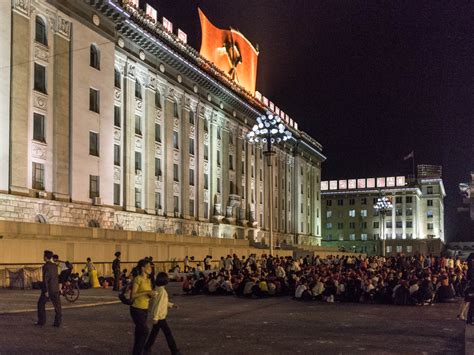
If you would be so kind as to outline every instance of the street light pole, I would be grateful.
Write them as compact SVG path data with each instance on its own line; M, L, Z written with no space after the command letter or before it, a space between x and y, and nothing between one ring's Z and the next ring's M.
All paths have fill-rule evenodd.
M272 165L273 156L276 152L271 149L271 143L267 143L267 151L264 152L267 161L267 165L269 169L269 183L270 181L269 192L269 233L270 255L274 256L273 226L273 163Z
M393 207L391 200L385 196L382 195L382 196L377 199L377 204L376 202L375 208L379 213L381 217L382 224L381 228L382 246L382 256L384 256L385 258L386 252L386 247L385 226L385 216Z

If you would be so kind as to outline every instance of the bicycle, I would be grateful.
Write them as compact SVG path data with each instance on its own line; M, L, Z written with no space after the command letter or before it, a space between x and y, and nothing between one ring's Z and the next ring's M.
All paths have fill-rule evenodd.
M67 301L72 303L76 301L79 297L80 293L78 284L78 280L77 276L72 275L63 285L61 291L61 295L65 297Z

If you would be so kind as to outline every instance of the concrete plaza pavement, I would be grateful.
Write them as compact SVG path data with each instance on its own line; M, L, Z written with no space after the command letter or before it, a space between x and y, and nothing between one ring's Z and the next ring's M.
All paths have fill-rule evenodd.
M402 307L386 305L305 303L292 300L288 297L255 300L224 296L182 296L178 284L170 284L169 289L170 299L181 307L177 310L170 310L169 323L182 354L295 354L299 353L344 354L362 353L379 354L464 354L464 323L456 319L458 304L441 304L424 307ZM128 307L117 302L117 296L111 289L84 290L78 302L70 304L63 299L63 326L58 329L51 326L54 314L48 312L48 324L40 328L33 325L36 318L35 308L38 291L0 290L0 354L129 354L133 339L133 327ZM164 336L160 333L154 353L168 353Z

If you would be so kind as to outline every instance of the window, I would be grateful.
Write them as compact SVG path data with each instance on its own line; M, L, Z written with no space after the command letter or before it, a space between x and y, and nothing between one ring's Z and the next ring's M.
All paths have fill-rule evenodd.
M99 136L98 134L94 132L90 132L90 136L89 134L90 139L89 150L89 154L95 156L99 157Z
M48 45L47 40L47 27L44 21L40 16L36 16L35 23L35 41L42 44L46 46Z
M392 246L386 246L386 253L391 253L392 251Z
M194 215L194 200L190 199L189 202L189 214L192 218Z
M194 186L194 169L189 169L189 185Z
M396 252L399 253L403 252L402 251L402 246L398 246L397 244L396 248Z
M233 160L234 160L232 155L229 155L229 168L230 170L234 170L233 164Z
M427 189L427 194L433 194L433 187L432 186L428 186Z
M349 205L355 205L355 199L349 199Z
M428 199L427 202L427 206L431 207L432 205L433 207L433 200L432 199Z
M204 145L204 160L208 160L209 150L208 145Z
M155 142L161 142L161 128L160 124L155 123Z
M32 167L32 188L35 189L40 190L44 190L44 164L36 163L33 162Z
M135 98L141 100L142 100L142 87L139 81L137 79L135 82Z
M379 227L379 222L375 221L373 223L373 227L374 229L378 229Z
M155 209L158 210L162 208L161 203L161 193L159 192L155 192Z
M354 241L355 241L355 234L349 234L349 240Z
M337 202L338 207L339 206L343 206L344 203L342 202L344 202L343 199L338 199Z
M219 126L217 129L217 139L220 140L221 138L221 129Z
M378 240L380 238L380 234L379 233L375 233L374 236L374 240Z
M373 198L373 205L376 205L378 201L378 198Z
M326 211L326 218L331 218L332 216L332 211Z
M351 210L349 210L349 216L351 217L355 217L356 213L357 212L353 209Z
M233 145L234 143L234 138L232 134L233 133L229 133L229 144Z
M338 237L339 241L343 241L344 239L344 238L343 234L339 234Z
M386 228L392 228L392 222L391 221L387 221L386 224Z
M401 204L402 202L402 197L396 197L396 202L397 204Z
M300 206L300 213L303 213L304 211L303 203L301 203Z
M137 208L141 208L142 206L141 195L141 189L137 188L135 188L135 207Z
M367 205L367 198L361 198L360 202L362 206L363 205Z
M175 118L179 118L178 106L177 102L173 102L173 117Z
M406 228L412 228L413 226L413 221L406 221Z
M332 200L326 200L326 206L332 206Z
M406 248L406 252L408 253L412 253L412 249L413 250L411 245L407 245Z
M217 193L220 193L221 191L221 182L220 178L217 178ZM254 202L253 189L252 191L252 202Z
M208 128L208 122L206 121L205 120L204 125L203 129L204 127L204 132L207 133L208 131L209 126Z
M120 184L114 183L114 205L120 205L120 195L121 189Z
M350 222L349 225L350 230L351 229L355 229L355 222Z
M45 116L37 113L34 113L33 118L33 139L37 141L44 142L45 142L45 126L44 128L45 122Z
M173 146L175 149L179 149L179 137L178 132L174 131L173 132Z
M92 44L90 47L90 66L98 70L100 70L100 52L98 48L95 44Z
M412 203L413 201L413 197L412 196L408 196L407 195L406 200L407 205L408 203Z
M401 216L403 215L403 211L402 208L397 208L396 211L396 216Z
M120 166L120 146L116 144L114 144L114 165L116 166Z
M160 90L156 90L155 95L155 107L160 108L162 108L161 101L161 95L159 91Z
M209 181L208 182L209 178L208 180L208 174L204 174L204 189L208 189Z
M367 217L367 210L363 209L365 210L362 210L360 211L361 217Z
M344 224L341 222L340 222L337 224L338 230L342 230L344 228Z
M141 171L141 165L142 167L141 160L141 153L139 152L135 152L135 170L137 171Z
M326 223L326 229L332 229L332 223Z
M367 241L368 239L368 235L366 234L361 234L361 240L363 241Z
M403 221L396 221L396 228L402 228L403 227L402 222Z
M141 116L137 115L135 115L135 134L140 135L141 137L142 133L142 123Z
M221 166L221 157L220 152L221 151L217 150L217 166Z
M406 211L406 216L410 216L413 215L413 209L411 208L407 208Z
M35 63L34 66L34 90L41 92L46 94L46 68L43 66L39 64Z
M121 75L119 70L115 68L114 71L114 84L115 88L121 89Z
M96 176L90 175L90 182L89 189L90 195L89 193L90 198L95 198L100 196L100 180L99 176Z
M90 88L89 103L89 110L93 112L100 113L100 92L97 90Z
M207 219L209 218L209 206L208 202L204 202L204 218Z
M189 154L194 155L194 140L193 138L189 138Z
M330 234L329 234L326 236L326 240L329 241L333 240L332 239L332 235Z
M160 177L162 175L161 166L161 159L155 157L155 177Z
M178 164L173 164L173 180L177 182L179 181L179 169Z
M192 125L196 124L195 123L195 116L194 111L190 110L189 113L189 123Z
M428 210L427 213L427 218L433 218L433 211L432 210Z
M362 222L360 223L361 229L367 229L367 222L363 221L365 222Z
M429 230L433 230L434 228L433 227L433 223L427 223L427 229Z
M179 196L173 196L174 206L174 211L175 213L179 213Z
M121 110L119 106L114 106L114 126L119 127L121 127Z

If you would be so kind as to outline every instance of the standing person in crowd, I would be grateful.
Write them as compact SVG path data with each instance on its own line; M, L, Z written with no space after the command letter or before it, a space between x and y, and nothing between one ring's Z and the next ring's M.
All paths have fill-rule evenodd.
M88 274L91 287L94 288L99 288L100 286L99 279L98 281L97 271L90 257L89 256L86 260L86 262L85 269Z
M145 353L149 353L156 340L160 330L162 328L169 348L172 354L176 355L180 353L178 349L170 328L169 327L166 320L168 308L179 308L174 304L169 301L168 294L165 287L169 282L167 273L159 272L155 282L155 288L153 294L152 301L150 305L150 313L153 318L153 327L149 337L145 345Z
M152 271L150 262L148 258L146 258L139 261L136 267L137 273L132 282L131 301L133 302L130 308L130 313L134 323L135 327L133 351L133 355L141 355L143 352L145 344L149 331L147 324L147 317L150 297L152 296L152 284L150 279L150 275Z
M112 268L114 276L114 281L113 290L115 291L119 291L120 280L121 272L121 267L120 262L121 252L117 251L114 255L115 255L115 258L112 264Z
M189 261L189 257L186 255L184 259L184 273L187 273L190 269Z
M43 326L46 322L46 311L45 306L48 299L52 302L55 312L54 326L59 328L62 318L62 313L59 289L58 267L53 261L53 252L45 249L44 254L44 259L45 263L42 268L43 281L41 285L41 294L39 298L37 306L38 312L38 320L36 325Z

